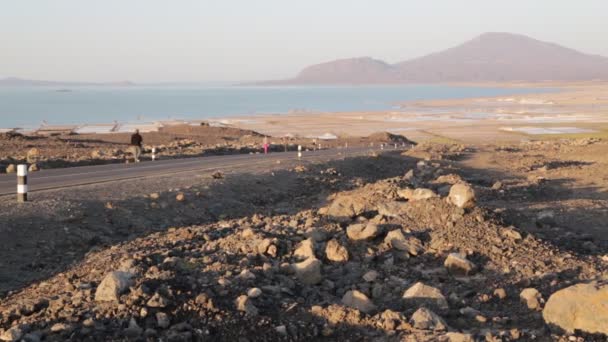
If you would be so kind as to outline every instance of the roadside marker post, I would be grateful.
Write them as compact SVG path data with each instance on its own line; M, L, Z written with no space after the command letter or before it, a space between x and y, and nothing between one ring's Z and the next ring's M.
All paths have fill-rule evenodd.
M153 147L152 150L152 161L155 161L156 159L156 147Z
M384 143L381 143L380 147L382 151L383 149L384 151Z
M301 159L302 155L302 146L300 145L298 145L298 159Z
M27 201L27 197L28 189L27 180L28 170L27 165L23 164L19 164L17 168L17 200L22 203Z
M398 144L396 142L394 145L395 150L396 149L398 148Z

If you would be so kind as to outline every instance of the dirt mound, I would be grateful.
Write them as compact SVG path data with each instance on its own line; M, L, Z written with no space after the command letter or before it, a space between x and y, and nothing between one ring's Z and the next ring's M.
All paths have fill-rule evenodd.
M410 145L416 145L416 143L412 141L411 141L404 136L402 135L393 134L388 132L379 132L369 135L368 138L369 140L373 141L389 143L400 143L400 144L404 143Z
M459 208L442 197L406 201L401 194L408 188L428 189L440 195L449 192L451 179L457 181L454 169L447 170L438 162L422 163L402 176L385 178L329 197L327 204L299 211L293 214L253 215L206 224L171 229L88 254L84 261L44 282L10 295L0 305L0 328L13 336L37 336L49 341L71 339L115 340L153 338L168 340L236 340L245 336L254 340L310 340L326 338L334 340L413 339L421 341L449 340L453 338L497 340L568 339L550 333L540 313L544 302L555 291L581 281L593 279L606 272L606 265L596 255L576 255L514 227L503 224L502 217L481 207ZM301 186L329 173L338 183L343 173L312 170L299 171ZM601 340L606 337L578 333L586 341ZM346 250L339 259L328 256L329 250ZM107 301L108 286L115 301ZM285 204L291 203L295 197L285 197ZM102 282L104 297L98 296Z

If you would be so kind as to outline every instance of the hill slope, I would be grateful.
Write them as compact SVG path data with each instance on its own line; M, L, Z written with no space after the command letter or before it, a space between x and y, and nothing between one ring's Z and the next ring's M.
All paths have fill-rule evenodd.
M294 78L288 80L265 82L261 84L362 84L427 82L526 81L534 82L551 80L562 81L608 80L608 58L600 56L585 54L556 44L540 41L526 36L506 33L486 33L458 46L436 53L392 65L369 57L337 60L307 67Z

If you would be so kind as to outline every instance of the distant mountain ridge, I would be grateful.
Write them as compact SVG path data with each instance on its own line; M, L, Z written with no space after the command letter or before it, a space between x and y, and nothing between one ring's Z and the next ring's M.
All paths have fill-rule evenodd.
M257 83L262 85L315 84L374 84L456 82L495 82L518 81L538 82L543 81L567 81L608 80L608 58L596 55L590 55L552 43L544 42L522 35L506 33L485 33L458 46L422 57L394 64L390 64L369 57L345 59L314 65L304 69L293 79L263 82Z
M34 80L24 79L12 77L0 79L0 86L47 86L66 87L89 86L131 86L136 84L130 81L114 82L104 83L82 82L49 81L43 80Z

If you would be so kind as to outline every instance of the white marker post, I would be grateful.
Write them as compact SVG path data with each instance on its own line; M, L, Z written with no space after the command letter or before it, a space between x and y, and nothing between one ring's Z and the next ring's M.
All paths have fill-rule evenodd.
M19 164L17 168L17 200L22 203L27 201L27 195L28 191L27 178L28 172L27 165L23 164Z
M380 147L382 151L383 149L384 151L384 143L381 143Z
M302 155L302 146L300 145L298 145L298 159L301 159Z
M156 159L156 147L153 147L152 150L152 161L155 161Z
M345 146L345 148L348 149L348 144L346 141Z
M394 145L395 150L396 149L398 148L398 144L396 142Z

